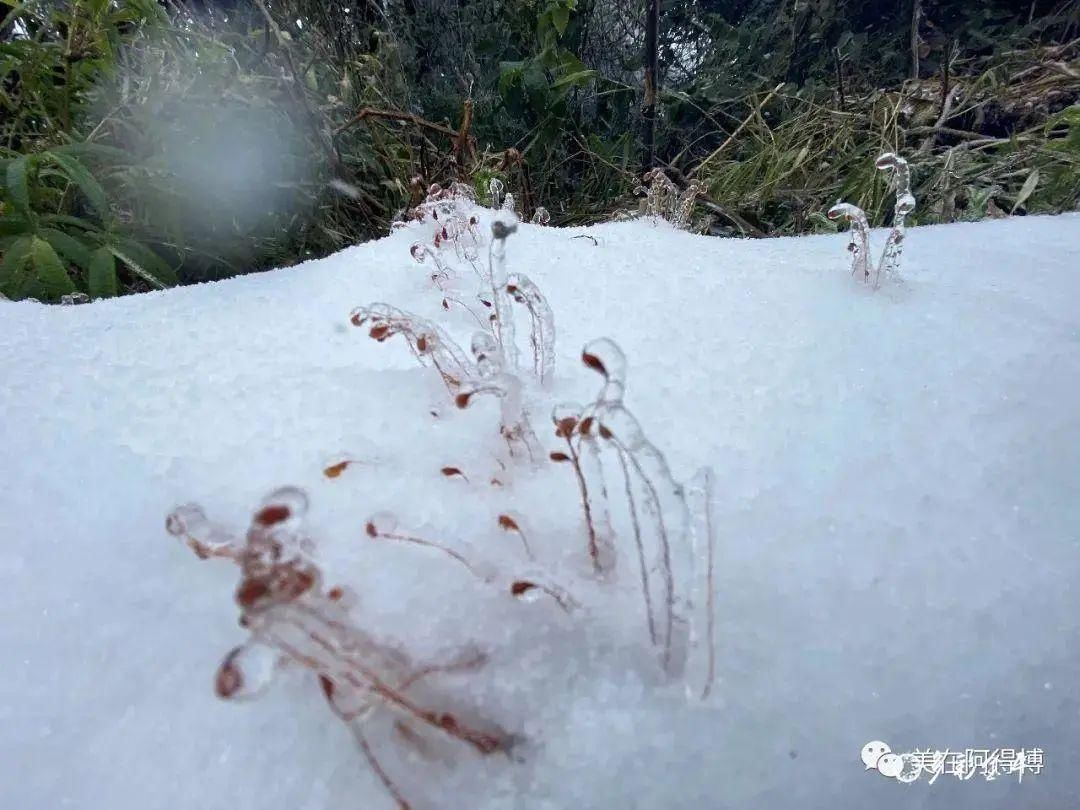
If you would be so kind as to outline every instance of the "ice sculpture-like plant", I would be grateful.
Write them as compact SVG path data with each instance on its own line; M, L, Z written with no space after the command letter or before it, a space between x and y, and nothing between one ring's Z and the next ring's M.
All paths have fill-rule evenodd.
M551 454L554 461L569 462L575 469L589 533L589 553L599 574L614 567L613 536L608 518L608 491L602 464L589 465L584 462L591 457L599 462L604 447L618 464L640 577L650 641L658 652L663 669L672 676L684 673L692 640L695 646L712 648L711 626L705 631L695 619L695 604L704 598L711 605L711 565L712 529L710 521L693 521L685 489L674 478L662 452L648 440L635 416L625 407L626 360L619 346L605 337L587 344L582 353L583 364L603 377L603 385L595 401L578 414L567 408L553 414L557 434L567 442L567 452ZM702 586L694 562L695 551L707 550L707 585Z
M682 190L660 169L654 169L643 175L643 185L635 189L635 193L644 195L646 199L645 208L646 216L665 219L681 231L689 228L691 217L696 200L705 190L705 186L698 181L692 181Z
M872 284L873 288L878 288L884 278L898 274L906 231L906 217L915 209L916 203L910 187L910 167L905 159L893 153L885 153L875 161L876 169L893 172L895 187L895 195L893 227L887 239L881 258L876 266L871 262L870 253L869 226L865 212L857 206L847 203L839 203L828 210L827 217L832 220L850 222L851 226L848 250L852 259L852 274L861 280Z
M493 304L495 337L503 355L506 370L512 373L516 372L520 364L519 352L517 348L513 315L510 304L510 295L507 289L508 279L506 264L505 245L507 238L517 230L517 219L511 213L500 213L492 223L492 239L489 250L489 262Z
M350 317L351 323L356 327L369 326L369 337L381 342L400 334L405 338L413 354L422 365L430 364L438 371L445 385L452 395L464 380L475 375L475 369L455 342L438 327L424 319L383 303L376 303L371 305L354 309Z
M507 277L506 292L518 303L522 304L528 309L531 320L530 342L533 350L533 364L534 374L541 383L550 380L553 374L555 359L555 339L554 316L551 308L545 297L538 287L529 277L515 272Z
M342 586L326 587L320 568L306 549L311 547L303 528L308 499L301 490L289 487L272 492L257 509L243 541L230 543L242 577L235 593L242 627L248 631L249 639L225 655L214 680L217 696L230 700L251 699L263 693L281 668L295 664L314 671L332 712L346 724L372 769L401 810L408 810L410 804L376 757L366 729L382 714L392 720L398 739L422 749L426 741L451 743L480 755L509 754L516 738L463 703L460 695L449 695L436 684L438 674L472 672L486 665L486 655L469 648L447 662L419 665L400 649L377 640L357 623ZM187 506L173 513L166 522L170 533L182 537L203 526L205 517L197 506ZM405 537L368 521L368 535L375 537Z

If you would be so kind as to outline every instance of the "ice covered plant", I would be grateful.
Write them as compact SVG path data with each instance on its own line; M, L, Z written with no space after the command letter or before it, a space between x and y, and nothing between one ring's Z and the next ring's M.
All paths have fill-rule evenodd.
M548 225L550 221L550 213L542 206L537 206L529 223L544 226Z
M692 181L682 190L660 169L654 169L643 175L643 185L636 189L634 193L646 195L645 214L651 217L664 219L683 231L689 228L690 220L696 200L705 190L704 185L697 181Z
M414 355L422 365L431 365L438 371L448 390L452 395L465 379L475 375L475 370L457 344L437 326L424 319L383 303L376 303L371 305L354 309L350 317L351 323L358 327L368 327L369 338L382 342L396 335L404 337Z
M438 249L452 248L459 259L473 260L477 258L482 241L478 227L478 220L473 211L476 204L475 194L467 184L454 182L447 189L435 183L429 187L425 199L412 210L412 218L417 221L431 223L434 230L431 240L431 247ZM414 258L423 261L414 250Z
M492 322L494 326L496 340L500 348L506 370L511 373L516 372L520 364L518 348L516 342L513 313L510 306L510 295L507 288L509 283L506 266L506 239L517 230L517 218L509 213L500 213L492 223L492 239L489 249L489 262L492 298L494 310Z
M878 158L875 164L877 169L892 172L895 186L895 195L893 227L887 240L879 265L879 274L888 275L898 273L906 230L905 226L906 218L916 207L916 202L910 187L910 167L905 159L893 153L885 153Z
M516 739L469 705L465 695L449 694L439 686L439 675L476 671L486 664L485 654L469 648L447 661L425 664L413 661L401 648L379 640L363 628L342 586L327 586L303 527L308 498L297 488L284 488L271 493L259 506L243 539L219 537L218 551L239 563L242 578L234 594L242 626L249 634L249 639L226 654L214 678L216 695L227 700L253 699L265 691L278 671L287 666L300 666L313 672L331 711L347 725L363 755L400 810L410 808L409 800L377 758L370 730L374 727L388 728L398 744L410 746L423 753L429 744L448 744L478 757L509 753ZM209 526L200 508L191 505L175 511L166 522L169 532L197 550L205 541L196 537ZM416 540L369 520L368 536Z
M551 378L554 370L555 356L554 344L555 340L554 316L551 308L543 294L537 286L529 277L519 273L507 275L506 291L516 302L524 305L529 312L531 320L530 342L533 352L533 371L538 380L543 383Z
M553 415L557 436L564 440L568 450L551 454L552 460L569 463L575 472L582 499L589 540L589 554L598 573L614 568L616 551L608 516L608 486L602 463L590 468L582 459L605 456L617 463L642 591L648 635L669 675L683 674L689 652L690 626L695 604L707 591L698 582L694 563L695 545L708 550L708 591L711 595L711 523L693 523L685 489L674 478L662 452L648 440L636 418L625 406L626 362L620 347L606 337L587 344L582 353L583 364L604 378L596 400L579 413L567 406ZM695 640L711 648L711 633L695 630Z
M871 262L869 226L865 212L857 206L847 203L839 203L831 208L827 214L830 220L849 222L851 226L848 250L851 255L853 275L877 288L885 277L898 274L901 255L906 232L906 218L915 208L916 202L910 188L910 167L905 159L893 153L885 153L875 161L876 169L892 172L895 185L895 195L893 227L887 239L881 258L876 266Z

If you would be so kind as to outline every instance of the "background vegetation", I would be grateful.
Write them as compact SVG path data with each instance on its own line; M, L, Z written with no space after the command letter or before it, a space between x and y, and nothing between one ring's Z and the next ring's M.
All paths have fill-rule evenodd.
M128 0L0 1L0 293L51 301L80 290L94 297L222 277L300 261L385 232L395 215L417 202L429 183L463 179L481 188L496 174L517 192L526 216L541 203L559 224L592 222L634 206L643 169L660 165L679 185L698 179L708 188L695 210L699 227L717 235L792 234L833 227L821 213L840 197L863 206L877 225L888 215L886 187L871 162L880 151L898 150L912 162L919 223L1076 209L1080 195L1080 0L665 0ZM649 12L657 16L655 108L645 88Z

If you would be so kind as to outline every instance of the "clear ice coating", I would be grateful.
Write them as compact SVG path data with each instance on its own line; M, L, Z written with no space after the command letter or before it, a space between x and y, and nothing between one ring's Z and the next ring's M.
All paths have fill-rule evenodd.
M410 247L410 255L419 263L424 264L429 258L436 268L431 275L431 279L436 286L443 290L442 282L450 279L451 272L448 266L431 246L421 242L417 242Z
M382 302L354 309L350 316L351 323L356 327L369 326L369 337L381 342L399 333L405 338L413 354L422 365L430 365L438 371L451 394L464 378L475 376L476 370L459 346L435 324Z
M203 559L216 556L234 556L240 551L240 543L236 536L211 522L199 504L186 504L176 508L167 516L166 527L169 534L183 540L188 547Z
M895 198L893 227L887 239L879 265L879 275L893 275L898 273L906 233L905 224L906 217L916 208L916 202L910 187L910 167L905 159L893 153L885 153L878 158L875 164L880 171L893 171L895 186Z
M516 375L501 370L485 377L478 377L465 381L457 391L456 402L459 408L467 408L476 395L489 395L497 397L500 401L500 431L507 443L511 457L516 456L515 448L523 449L529 459L534 460L539 457L540 449L535 435L530 425L522 394L522 384Z
M628 513L640 567L650 638L657 647L663 668L669 676L676 677L683 673L689 646L689 619L694 572L693 548L690 539L690 516L684 489L674 478L664 455L648 440L636 418L623 405L626 381L626 362L624 353L613 340L602 338L585 345L582 354L582 362L605 379L595 402L586 408L579 429L585 447L592 449L595 463L588 468L604 491L601 447L611 447L619 463Z
M471 342L471 350L480 378L489 378L502 370L499 348L493 336L487 332L479 331L474 333Z
M656 168L643 175L643 184L635 189L635 193L646 197L645 210L646 216L664 219L681 230L686 230L689 226L692 213L697 197L704 193L706 187L699 181L693 180L681 191L662 169Z
M416 664L395 646L376 639L356 623L340 587L323 590L320 567L299 552L308 502L303 490L288 486L270 493L256 508L241 552L234 557L243 574L234 598L241 611L240 625L249 631L249 639L226 654L215 675L215 693L223 699L242 700L260 696L271 683L276 672L290 662L313 671L330 707L356 738L373 771L401 807L410 806L379 763L364 735L376 709L381 709L399 726L413 724L414 739L453 745L483 755L509 751L515 738L461 699L432 683L442 673L475 671L486 664L487 655L473 647L460 648L451 658L438 663ZM179 536L206 519L199 508L191 507L175 511L166 524L170 533ZM368 521L367 534L393 536L393 517L374 516ZM400 536L416 543L420 539Z
M491 208L497 210L502 208L503 195L505 188L504 184L497 178L493 177L489 180L488 189L491 200Z
M489 260L495 321L494 321L495 335L503 354L505 368L513 374L520 366L520 356L516 341L513 313L507 288L508 281L506 265L505 246L507 237L517 230L517 218L511 213L501 212L494 217L491 227L493 237L489 250Z
M849 250L852 255L852 274L864 281L872 282L874 289L878 287L884 278L898 273L905 235L905 219L915 208L916 202L910 188L910 167L905 159L893 153L884 153L875 162L876 168L883 171L893 171L895 186L894 222L878 265L874 266L870 259L869 226L865 212L858 207L847 203L839 203L828 210L827 216L833 221L847 221L851 223Z
M546 208L542 206L537 206L530 221L533 224L545 226L549 224L550 220L550 214Z
M693 578L689 596L690 640L685 677L687 695L692 698L709 698L716 681L717 670L715 628L716 610L716 527L713 501L715 491L714 474L710 467L701 467L686 487L687 501L691 517L691 532L694 566Z
M847 203L839 203L828 210L827 215L830 220L850 222L851 226L848 250L851 254L852 268L852 275L866 282L870 279L869 242L869 227L865 213L861 208Z
M250 639L232 650L221 663L215 678L215 692L221 698L233 700L248 700L262 695L270 685L276 672L282 665L284 658L278 650L271 646Z
M533 350L533 362L534 374L542 384L551 379L554 373L555 357L555 328L553 311L543 294L534 282L523 274L515 273L508 276L506 290L516 302L525 305L531 316L530 344Z

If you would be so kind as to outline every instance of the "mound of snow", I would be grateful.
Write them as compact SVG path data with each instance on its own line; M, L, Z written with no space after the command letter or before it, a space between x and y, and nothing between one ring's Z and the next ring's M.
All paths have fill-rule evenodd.
M425 661L482 648L491 666L453 678L452 686L522 740L512 760L438 751L425 759L387 730L372 735L394 780L418 807L1063 808L1080 802L1080 774L1069 765L1080 747L1080 315L1080 215L909 230L902 278L872 293L848 277L844 235L760 241L709 240L639 221L568 230L522 225L507 243L507 270L529 275L551 302L557 328L555 378L525 393L543 455L561 449L547 415L556 402L593 400L599 380L579 360L582 345L602 335L618 341L630 362L626 400L682 482L704 463L715 471L717 685L703 704L662 680L648 642L631 549L624 545L613 583L591 578L580 498L565 464L508 462L495 400L457 410L435 371L420 368L399 337L380 344L349 324L352 307L383 300L436 322L467 346L477 313L447 299L472 297L477 283L466 263L446 252L457 273L439 291L408 249L429 231L419 224L320 261L220 283L62 308L26 303L0 305L0 446L4 451L0 514L0 649L0 806L36 808L298 808L394 806L307 671L290 666L255 703L227 704L213 696L213 677L224 654L245 639L232 598L239 574L227 560L199 560L164 532L165 514L189 500L239 535L265 493L285 484L303 488L311 504L305 524L328 582L348 584L365 630ZM1043 749L1041 774L901 783L864 769L859 752L872 739L896 749ZM571 615L548 599L516 600L480 581L486 576L548 574L583 604ZM368 537L367 520L391 512L404 532L445 544L484 568L480 578L434 550ZM535 558L496 519L513 514Z

